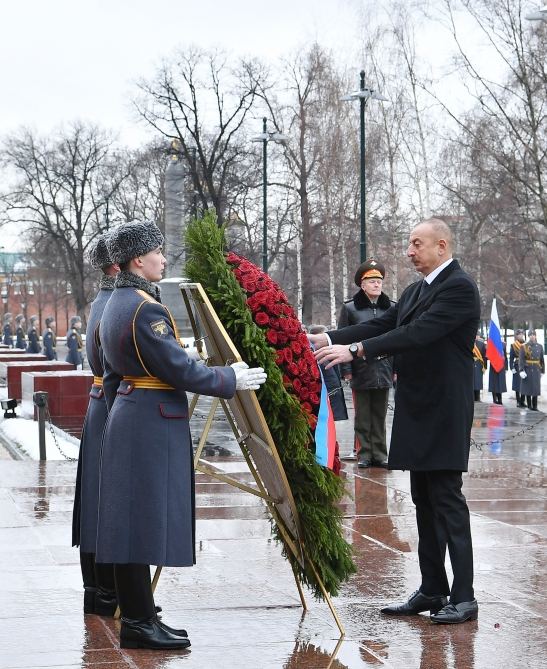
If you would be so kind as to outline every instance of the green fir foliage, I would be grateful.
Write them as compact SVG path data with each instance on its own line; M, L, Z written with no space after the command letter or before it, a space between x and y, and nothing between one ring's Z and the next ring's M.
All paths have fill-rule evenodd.
M202 284L219 317L243 358L251 366L262 366L268 374L267 382L256 393L285 470L299 514L305 552L316 568L329 594L336 595L340 586L355 570L351 547L344 539L341 524L341 513L338 505L344 492L344 483L342 479L316 462L314 452L308 447L312 439L307 420L297 398L288 392L283 385L282 374L275 360L275 352L266 341L263 330L254 323L251 312L246 303L246 293L240 286L224 256L225 241L223 228L218 227L214 212L207 212L203 219L196 219L188 226L186 238L188 247L186 274L192 280ZM308 565L304 571L284 545L284 553L301 580L311 588L317 598L322 598L322 593L312 571ZM272 520L274 537L281 541L280 532Z

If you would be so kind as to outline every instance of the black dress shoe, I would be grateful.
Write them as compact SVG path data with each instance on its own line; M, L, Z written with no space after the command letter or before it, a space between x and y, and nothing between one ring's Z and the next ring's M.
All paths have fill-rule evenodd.
M435 613L440 610L448 604L448 598L443 595L436 595L430 596L423 594L419 589L410 596L406 602L400 603L395 603L381 609L381 612L387 615L415 615L426 611L430 611Z
M372 466L374 467L383 468L387 468L388 466L388 461L386 460L382 461L372 461Z
M157 620L158 624L164 629L170 633L175 635L178 636L184 637L188 637L188 634L186 630L182 628L180 629L176 629L171 627L166 624L161 620L160 620L158 616Z
M455 624L464 622L468 620L476 620L478 616L478 604L475 598L471 601L458 603L459 604L452 604L450 603L445 606L436 613L432 613L430 617L434 623Z
M369 460L359 460L358 463L358 468L369 468L372 466L372 462Z
M176 635L171 633L160 624L156 617L143 620L134 620L121 617L120 648L138 648L164 650L181 649L189 648L190 644L190 640L186 637Z

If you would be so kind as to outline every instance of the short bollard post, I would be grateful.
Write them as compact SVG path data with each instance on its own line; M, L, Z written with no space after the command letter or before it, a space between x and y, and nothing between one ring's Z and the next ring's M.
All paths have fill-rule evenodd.
M39 438L39 453L41 462L46 460L46 448L45 431L46 409L48 401L48 393L44 391L40 391L33 394L33 400L34 404L37 408L38 416Z

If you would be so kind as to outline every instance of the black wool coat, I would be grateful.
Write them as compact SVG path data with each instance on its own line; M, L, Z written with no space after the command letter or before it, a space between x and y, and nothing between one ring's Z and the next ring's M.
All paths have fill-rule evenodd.
M474 406L473 387L473 358L472 351L480 316L480 303L478 289L472 278L462 270L458 262L454 259L435 279L426 293L418 297L422 281L415 282L404 290L398 302L382 316L366 323L328 332L333 344L346 344L362 340L366 358L372 358L384 355L394 355L394 370L397 374L394 417L388 468L418 471L452 470L467 471Z

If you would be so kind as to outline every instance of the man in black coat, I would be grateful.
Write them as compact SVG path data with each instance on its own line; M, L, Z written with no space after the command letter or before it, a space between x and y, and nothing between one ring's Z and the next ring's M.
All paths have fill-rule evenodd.
M317 349L317 361L333 365L351 361L356 357L372 358L393 354L397 383L389 462L389 469L410 470L412 500L415 504L419 539L418 554L422 580L421 587L403 603L387 606L381 612L390 615L411 615L430 610L432 621L439 623L458 623L477 618L478 608L473 589L473 561L469 511L462 491L462 472L467 471L473 410L473 344L480 316L480 301L476 284L452 256L452 234L443 220L432 218L418 225L411 233L407 254L414 266L425 278L404 289L398 303L381 317L365 323L309 338ZM447 546L455 578L450 589L444 565Z

